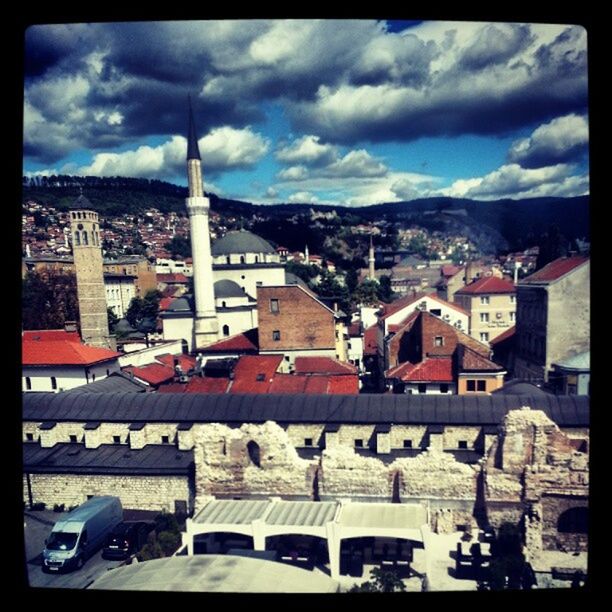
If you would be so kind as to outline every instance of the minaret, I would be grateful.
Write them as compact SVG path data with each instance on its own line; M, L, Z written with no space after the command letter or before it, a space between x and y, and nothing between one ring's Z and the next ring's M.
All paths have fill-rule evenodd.
M187 162L189 197L185 199L190 221L193 268L195 310L193 348L199 348L207 346L218 340L218 323L216 315L214 297L214 289L208 215L210 205L208 198L204 197L201 167L201 161L190 99L189 100L189 120Z
M101 247L101 238L98 213L94 212L91 203L81 194L74 204L70 213L73 253L76 272L78 300L79 304L81 337L84 343L93 346L115 349L109 333L106 296L103 273L103 263Z
M308 265L309 265L309 251L307 243L305 246L305 254L304 252L305 258L305 264Z
M369 274L368 276L369 280L376 280L375 273L375 260L374 249L373 245L372 236L370 235L369 258L368 257L369 269Z

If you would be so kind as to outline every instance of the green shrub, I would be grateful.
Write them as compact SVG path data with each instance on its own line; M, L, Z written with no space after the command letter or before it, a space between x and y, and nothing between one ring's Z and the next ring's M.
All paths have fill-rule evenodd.
M63 512L65 508L65 504L55 504L53 508L53 511L56 512Z
M157 541L163 552L164 556L170 556L174 554L181 544L181 535L178 533L168 531L164 531L158 534Z
M180 529L176 517L172 514L166 512L162 512L155 517L155 532L159 534L164 531L179 533Z
M41 511L45 510L46 506L47 505L43 502L38 502L31 505L30 509L34 511Z

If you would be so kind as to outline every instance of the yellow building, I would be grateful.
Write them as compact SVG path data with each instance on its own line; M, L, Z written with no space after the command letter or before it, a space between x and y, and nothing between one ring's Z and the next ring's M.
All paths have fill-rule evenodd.
M492 276L479 279L456 292L453 301L470 313L469 334L474 338L484 343L488 343L511 327L515 325L516 311L516 287L512 282Z

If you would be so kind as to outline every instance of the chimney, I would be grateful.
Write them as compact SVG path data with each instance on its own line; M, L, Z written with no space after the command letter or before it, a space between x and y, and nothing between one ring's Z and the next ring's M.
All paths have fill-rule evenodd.
M77 332L78 330L76 321L65 321L64 326L64 330L67 332Z

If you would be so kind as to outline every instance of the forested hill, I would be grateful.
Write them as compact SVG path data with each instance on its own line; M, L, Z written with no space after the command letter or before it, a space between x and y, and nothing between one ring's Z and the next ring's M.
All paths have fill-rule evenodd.
M561 233L568 239L590 237L589 196L566 198L539 198L516 200L481 201L441 197L357 207L283 203L272 205L259 205L221 198L209 193L211 208L219 213L249 219L255 214L268 218L278 218L308 213L312 209L318 211L329 211L334 209L351 224L383 219L405 225L417 224L432 230L460 232L464 229L467 233L484 232L499 246L506 241L511 248L521 248L530 241L528 237L540 235L553 225L557 225ZM128 213L136 213L153 206L163 212L173 211L186 214L185 201L187 188L156 180L115 177L82 177L60 176L23 179L23 202L34 200L62 210L71 206L82 191L102 216L117 216Z

